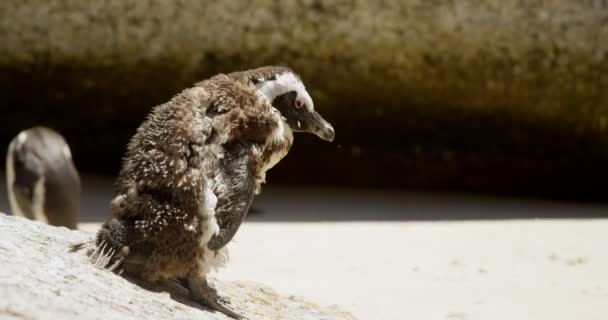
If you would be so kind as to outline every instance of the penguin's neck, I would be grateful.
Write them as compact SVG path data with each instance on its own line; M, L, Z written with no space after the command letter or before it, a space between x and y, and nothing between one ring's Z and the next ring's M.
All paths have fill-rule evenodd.
M273 132L269 137L265 146L262 159L264 164L263 169L264 172L275 166L289 151L293 143L293 132L287 123L281 118L280 118L277 126Z
M293 133L288 124L283 121L282 118L279 118L278 125L269 136L265 145L255 148L258 161L256 161L257 165L255 171L255 194L259 194L261 190L261 185L265 182L266 172L276 165L289 151L293 143Z

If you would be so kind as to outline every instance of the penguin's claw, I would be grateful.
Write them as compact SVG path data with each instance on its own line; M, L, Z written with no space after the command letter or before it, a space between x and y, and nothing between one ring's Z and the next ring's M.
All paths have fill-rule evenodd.
M192 298L204 305L216 311L218 311L232 318L239 320L248 320L245 317L237 313L230 308L230 302L229 298L218 295L217 290L209 285L207 281L204 277L188 278L188 284Z

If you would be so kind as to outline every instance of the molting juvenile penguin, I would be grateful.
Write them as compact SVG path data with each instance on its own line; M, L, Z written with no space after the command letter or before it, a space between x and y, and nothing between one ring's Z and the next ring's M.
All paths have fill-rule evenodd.
M70 149L64 138L54 130L44 127L33 127L18 134L10 143L7 154L6 167L8 196L12 212L16 215L45 222L57 226L64 226L72 229L76 228L79 216L80 202L80 181L78 173L72 160Z
M113 217L103 225L96 238L96 248L90 258L98 265L120 270L148 281L176 279L188 287L193 298L201 303L235 318L241 317L229 308L227 300L219 297L205 279L209 271L225 264L227 260L227 244L234 236L249 209L254 195L265 181L265 173L287 154L293 142L293 131L311 132L328 141L334 139L334 129L314 109L313 102L299 77L290 69L282 67L263 67L258 69L215 76L179 93L168 102L154 108L129 142L117 182L111 206Z

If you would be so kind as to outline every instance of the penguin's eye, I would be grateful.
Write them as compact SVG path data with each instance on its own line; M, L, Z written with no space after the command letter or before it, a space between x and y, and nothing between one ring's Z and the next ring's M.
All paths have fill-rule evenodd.
M296 99L295 103L295 107L298 109L302 108L304 104L301 100L297 99Z

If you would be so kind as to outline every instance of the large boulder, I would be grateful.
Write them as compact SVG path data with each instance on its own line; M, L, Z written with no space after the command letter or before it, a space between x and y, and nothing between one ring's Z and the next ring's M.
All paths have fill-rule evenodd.
M69 245L90 240L93 236L79 231L73 231L0 213L0 301L0 318L5 319L201 319L229 319L222 314L213 312L190 300L185 289L178 286L171 288L160 288L150 285L140 286L133 281L119 276L107 270L94 267L83 253L68 253ZM350 314L331 308L321 307L297 297L280 295L268 287L252 282L215 282L217 289L230 298L235 309L250 319L354 319Z
M3 89L2 118L7 120L0 129L0 147L20 129L37 124L49 124L66 134L81 168L98 172L115 172L127 140L152 105L163 102L187 85L213 74L268 64L286 64L301 73L319 108L336 127L338 149L306 139L297 146L298 157L292 157L274 173L275 181L329 182L343 184L460 188L530 192L593 192L608 176L605 167L608 123L608 39L608 12L605 1L521 1L515 0L461 1L388 0L384 1L348 0L165 1L159 0L83 1L4 0L0 2L0 85ZM313 165L318 158L328 162L322 166Z

